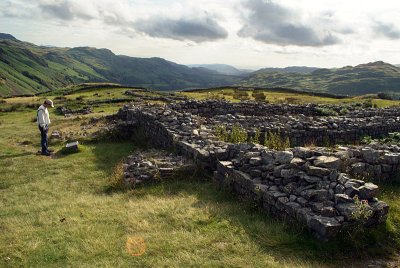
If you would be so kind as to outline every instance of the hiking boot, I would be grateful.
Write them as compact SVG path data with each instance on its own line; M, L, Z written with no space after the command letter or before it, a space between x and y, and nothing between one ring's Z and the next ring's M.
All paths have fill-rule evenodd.
M45 152L43 153L42 151L41 155L47 156L51 156L51 153L49 152Z

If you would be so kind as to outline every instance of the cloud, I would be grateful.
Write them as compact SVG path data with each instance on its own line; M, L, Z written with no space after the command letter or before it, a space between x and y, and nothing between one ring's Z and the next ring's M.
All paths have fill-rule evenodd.
M63 2L52 4L45 4L40 6L41 10L46 14L51 16L65 20L70 20L74 19L75 16L73 12L72 13L71 3L67 1L64 2Z
M186 19L187 18L176 19L172 19L164 17L159 18L155 17L145 20L139 20L134 23L134 26L136 30L152 37L173 39L176 40L190 40L198 43L208 41L212 41L226 38L228 35L227 31L219 25L215 19L206 16L202 18Z
M38 7L42 14L48 17L56 18L62 20L67 21L71 21L76 19L89 20L98 18L98 8L92 2L88 1L88 2L83 1L69 0L59 0L57 1L43 1L38 3Z
M388 23L384 23L382 22L376 21L373 26L373 30L376 34L384 36L390 39L400 39L400 29L399 29L392 24Z
M307 24L307 21L303 22L302 16L290 9L273 2L270 0L248 0L243 4L247 14L243 15L245 23L238 33L239 37L249 37L262 42L270 44L285 45L308 46L325 46L340 43L340 39L331 31L324 29L317 29L314 24L312 26Z
M34 17L38 15L37 12L35 4L29 1L23 0L5 0L0 2L0 17L11 18L11 19L16 18L22 18L20 19L29 18L27 19Z
M135 36L138 32L153 37L171 39L185 41L193 41L197 43L208 41L212 41L225 38L229 35L226 30L218 24L216 17L206 12L199 16L201 9L195 6L187 6L180 4L176 4L171 7L164 6L156 7L153 5L145 5L137 7L124 0L102 0L90 1L68 0L41 0L37 6L43 15L48 18L53 18L70 23L92 20L102 23L103 25L112 26L118 28L121 33L129 33L129 36ZM139 15L143 18L135 20Z

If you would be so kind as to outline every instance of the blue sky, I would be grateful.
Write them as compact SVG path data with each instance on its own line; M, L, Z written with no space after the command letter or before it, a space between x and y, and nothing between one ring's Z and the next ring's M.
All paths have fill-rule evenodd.
M134 0L0 0L0 31L12 34L19 39L41 45L51 45L64 47L87 46L112 49L113 53L139 57L161 57L183 64L220 63L230 64L240 68L280 67L298 65L325 67L338 67L380 60L400 65L400 1L322 0L239 0L223 1L199 0L195 1L183 0L152 1Z

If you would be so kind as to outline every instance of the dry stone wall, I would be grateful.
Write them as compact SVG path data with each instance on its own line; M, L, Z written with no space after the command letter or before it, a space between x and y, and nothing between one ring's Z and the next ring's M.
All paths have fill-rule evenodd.
M266 127L276 124L290 125L291 117L282 115L245 116L239 113L243 104L234 105L236 113L231 115L212 115L199 112L204 102L199 102L199 106L193 110L186 108L196 106L194 101L169 105L155 105L127 106L119 111L118 117L135 130L141 129L151 140L156 147L169 148L214 172L214 176L219 186L227 188L250 199L269 213L290 221L298 222L305 225L316 238L328 240L354 222L353 213L359 209L353 198L358 195L369 212L365 224L367 226L385 222L389 208L387 204L377 199L378 186L360 179L367 171L380 178L391 179L398 170L400 161L400 149L396 146L359 147L355 146L347 147L342 146L335 150L329 150L325 148L313 148L296 147L285 151L274 151L260 145L250 144L231 144L219 141L213 134L213 127L224 119L228 125L237 121L243 125L261 122ZM371 119L367 117L355 117L351 119L332 118L333 123L348 122L351 127L361 124L367 129L386 122L380 118ZM314 116L315 121L307 121L305 115L298 115L292 120L305 125L309 122L312 128L329 127L329 119ZM303 107L298 106L294 110L306 110L309 106ZM251 104L246 103L246 114ZM254 111L258 104L252 103ZM391 113L388 117L397 120ZM307 135L308 131L300 135Z

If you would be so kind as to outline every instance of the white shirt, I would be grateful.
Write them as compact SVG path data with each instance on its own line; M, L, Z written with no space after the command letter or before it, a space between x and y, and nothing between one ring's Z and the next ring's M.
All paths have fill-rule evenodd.
M47 125L49 125L51 122L49 117L49 113L47 108L44 106L42 105L38 108L37 113L37 122L39 126L44 127Z

